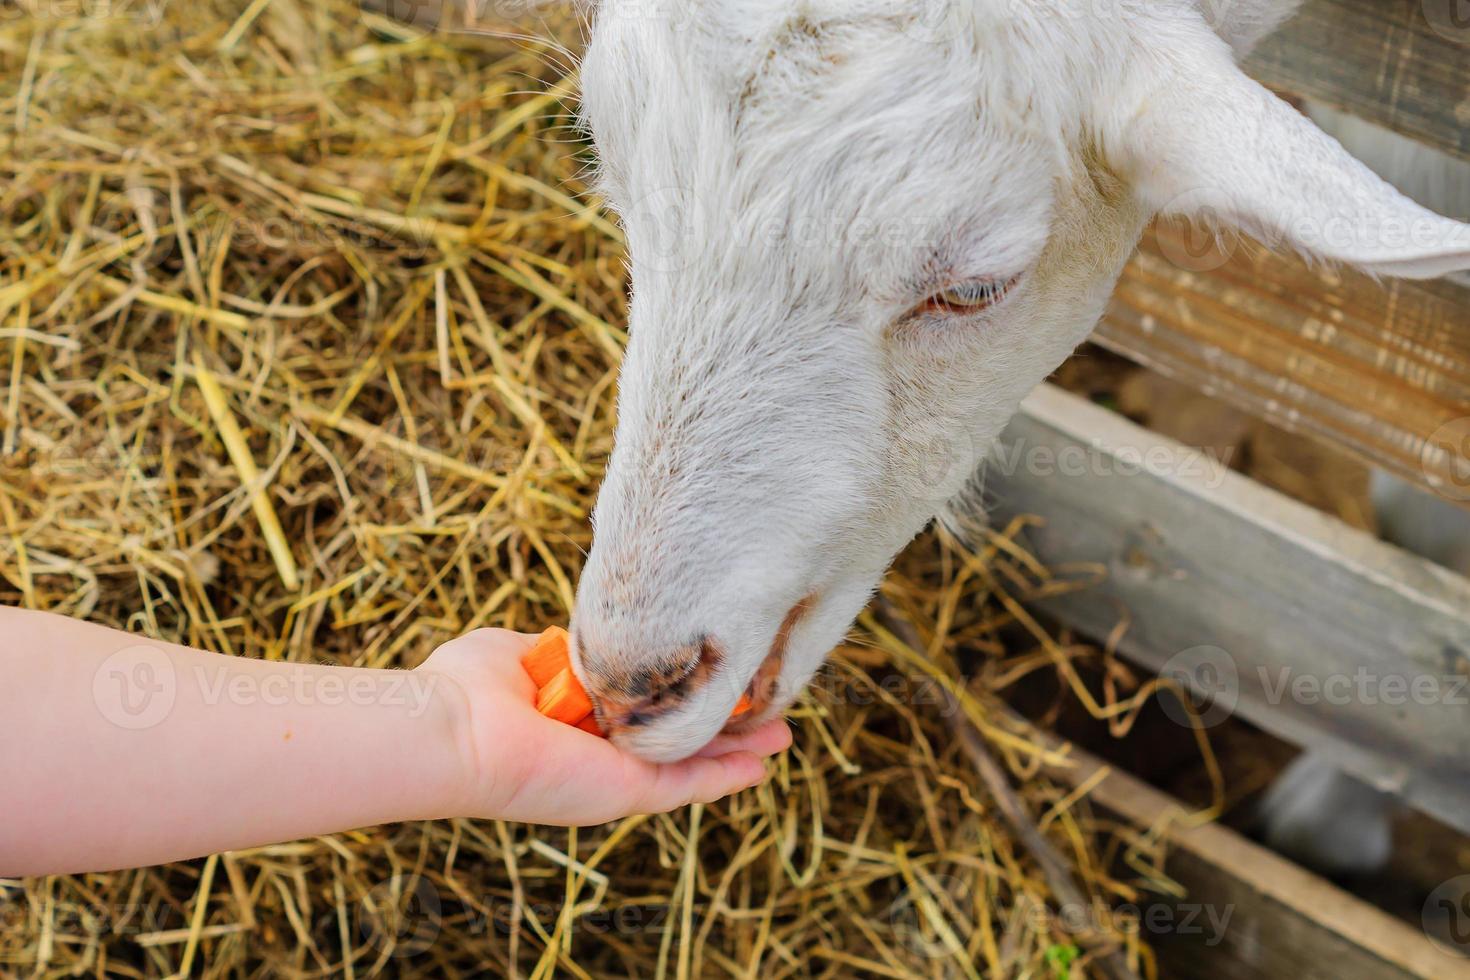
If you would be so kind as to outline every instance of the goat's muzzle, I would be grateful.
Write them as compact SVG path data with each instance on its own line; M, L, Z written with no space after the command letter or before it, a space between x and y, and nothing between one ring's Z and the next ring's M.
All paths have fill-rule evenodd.
M705 635L670 655L651 664L614 673L594 668L587 671L588 692L600 725L611 736L645 726L679 709L691 698L708 687L725 660L723 649L712 637ZM589 657L584 646L582 654L584 665Z

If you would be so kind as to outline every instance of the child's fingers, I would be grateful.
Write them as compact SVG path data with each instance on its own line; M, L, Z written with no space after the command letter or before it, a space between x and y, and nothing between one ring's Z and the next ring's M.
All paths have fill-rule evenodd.
M784 719L776 718L754 730L736 735L719 735L695 755L699 757L714 757L738 751L745 751L768 757L784 750L792 743L791 731Z
M792 744L793 738L790 727L784 719L777 718L751 731L735 735L719 735L690 758L697 759L711 759L735 753L748 753L760 757L768 757L783 751ZM599 738L575 729L568 731L561 722L555 722L560 728L556 729L557 737L570 736L575 738L577 746L584 749L589 745L586 738ZM623 752L601 738L619 754Z
M497 628L480 628L466 635L499 660L513 661L519 666L519 660L538 640L540 634L530 634Z
M759 756L749 752L733 752L713 758L696 757L682 762L657 765L642 790L635 794L627 810L633 813L651 813L666 812L694 803L710 803L760 783L765 777L765 768Z
M628 754L607 741L549 721L551 726L538 742L536 770L523 800L536 799L536 805L517 817L537 822L595 824L637 813L666 812L694 802L711 802L763 781L766 769L760 757L749 751L730 752L715 758L693 758L676 763L653 764Z
M466 634L448 645L455 648L462 655L468 654L473 657L478 668L503 676L529 680L519 661L536 642L538 636L497 628L481 628Z

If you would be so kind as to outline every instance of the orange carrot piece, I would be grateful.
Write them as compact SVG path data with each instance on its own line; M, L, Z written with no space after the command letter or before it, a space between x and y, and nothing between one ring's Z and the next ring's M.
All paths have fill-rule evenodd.
M538 689L537 710L542 714L601 737L607 737L592 713L592 702L570 667L569 634L564 628L553 626L544 631L533 646L521 657L521 664ZM733 718L749 712L753 706L750 698L743 693L729 717Z
M564 668L539 692L536 706L540 713L555 720L574 725L586 718L592 711L592 704L581 684L569 668Z
M521 664L538 689L543 688L553 680L557 674L569 666L568 632L564 628L553 626L544 631L530 650L521 657Z

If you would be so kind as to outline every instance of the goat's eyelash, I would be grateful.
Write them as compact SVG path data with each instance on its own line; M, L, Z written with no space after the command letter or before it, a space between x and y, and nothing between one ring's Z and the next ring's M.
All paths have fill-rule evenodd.
M970 280L951 284L933 293L915 309L914 314L944 313L955 314L974 314L997 304L1007 296L1021 278L1018 274L1008 279L992 279Z

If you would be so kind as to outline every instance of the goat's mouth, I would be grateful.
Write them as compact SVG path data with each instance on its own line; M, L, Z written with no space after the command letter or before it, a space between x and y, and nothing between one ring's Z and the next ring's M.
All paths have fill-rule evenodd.
M789 610L778 629L770 650L756 671L744 693L750 704L749 709L727 723L723 730L727 733L739 733L750 729L766 721L769 709L783 693L780 689L780 681L791 636L798 624L816 606L818 595L814 593L801 599Z

